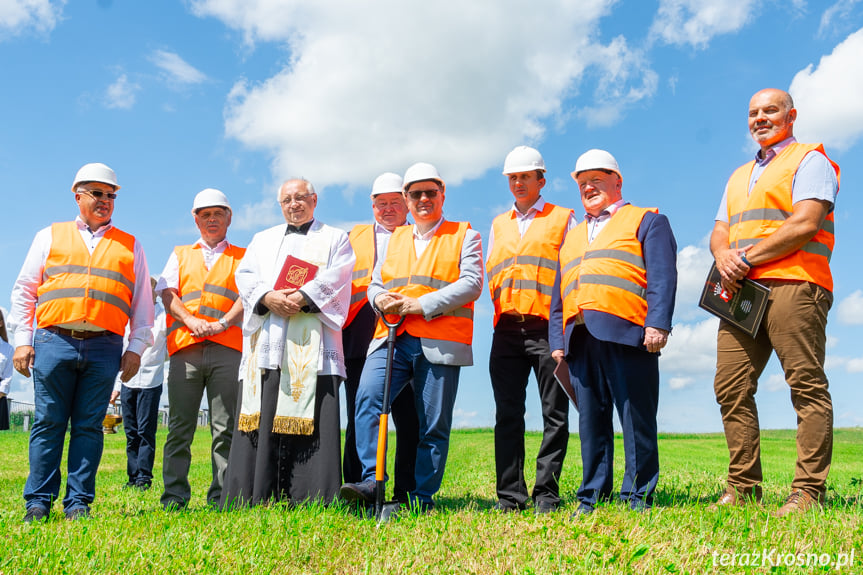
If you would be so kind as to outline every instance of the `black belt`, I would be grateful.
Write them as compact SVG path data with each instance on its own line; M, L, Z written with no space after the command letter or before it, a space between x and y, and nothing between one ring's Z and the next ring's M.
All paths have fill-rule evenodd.
M93 331L85 330L72 330L56 326L52 326L45 328L45 329L54 333L73 338L73 339L82 340L105 336L114 333L108 330Z

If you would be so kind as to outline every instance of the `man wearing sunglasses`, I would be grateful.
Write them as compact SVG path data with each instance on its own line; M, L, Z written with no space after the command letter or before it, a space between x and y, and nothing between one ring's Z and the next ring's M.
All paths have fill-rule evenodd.
M153 307L148 269L143 250L135 237L114 227L111 222L118 185L114 171L102 163L90 163L79 169L71 187L80 212L75 221L52 224L36 234L13 289L10 322L16 326L14 368L27 378L33 373L35 413L29 448L30 473L24 488L26 507L25 523L46 520L60 489L60 467L67 425L71 424L67 463L68 472L63 506L67 520L88 519L95 494L95 478L103 450L102 423L117 373L125 383L137 373L142 352L152 343ZM128 348L123 353L123 338L128 322L130 330ZM36 331L31 330L35 316Z
M443 217L445 184L434 165L419 162L408 169L404 178L404 193L407 205L415 224L396 228L377 262L367 296L379 314L406 316L398 330L391 384L391 396L395 397L413 378L420 428L415 475L416 487L410 494L410 505L421 513L434 508L432 497L440 488L447 458L452 417L461 365L472 365L473 303L481 293L483 280L481 237L467 222L450 222ZM363 482L343 484L340 495L350 501L374 502L378 417L382 410L387 350L385 343L388 329L379 320L359 385L356 410L357 448L363 468Z

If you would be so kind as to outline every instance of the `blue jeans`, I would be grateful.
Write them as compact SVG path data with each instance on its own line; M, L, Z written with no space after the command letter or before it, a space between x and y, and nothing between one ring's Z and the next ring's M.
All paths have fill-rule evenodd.
M121 385L121 401L123 416L123 423L127 441L127 472L129 483L142 484L152 484L159 402L163 386L159 385L153 388L143 389L131 388Z
M88 508L95 497L95 479L103 448L102 425L116 376L119 372L123 343L123 337L115 333L83 341L38 328L34 335L35 356L33 370L35 401L35 415L30 437L29 454L30 472L24 488L26 507L40 506L48 510L59 495L61 477L60 468L66 430L71 420L69 447L67 459L67 484L63 505L67 513L78 508Z
M403 388L413 380L417 414L419 419L419 439L415 471L416 489L410 494L413 501L432 503L432 497L440 488L447 458L453 410L457 392L460 367L429 363L423 354L419 338L404 333L396 339L391 386L391 398L396 397ZM373 480L375 476L379 418L383 405L387 349L384 345L370 354L365 363L357 393L355 418L357 451L363 468L363 480Z

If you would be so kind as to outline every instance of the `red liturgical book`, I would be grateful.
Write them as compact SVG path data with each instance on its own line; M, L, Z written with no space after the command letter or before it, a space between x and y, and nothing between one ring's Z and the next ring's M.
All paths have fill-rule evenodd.
M299 288L315 277L318 267L310 263L290 255L288 255L274 286L275 290L295 288Z

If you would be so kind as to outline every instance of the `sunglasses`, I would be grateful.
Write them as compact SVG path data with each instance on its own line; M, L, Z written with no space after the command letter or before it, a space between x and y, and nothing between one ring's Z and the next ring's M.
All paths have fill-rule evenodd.
M104 198L110 200L115 200L118 194L111 192L105 192L98 190L78 190L78 193L83 193L88 195L92 197L97 200L102 200L104 196Z
M416 201L420 200L424 193L428 199L435 199L438 194L438 190L419 190L417 191L408 191L407 193L412 200Z

